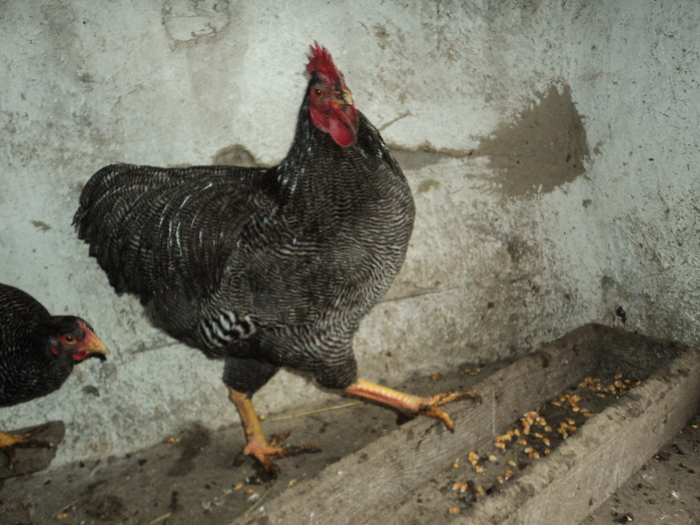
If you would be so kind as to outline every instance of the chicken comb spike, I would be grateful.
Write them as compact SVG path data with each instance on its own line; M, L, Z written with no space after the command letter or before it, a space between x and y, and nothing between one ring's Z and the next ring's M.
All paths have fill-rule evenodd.
M318 73L328 85L332 84L339 80L342 80L342 76L334 63L330 52L316 41L314 41L314 45L310 46L313 56L309 58L309 62L306 67L308 73Z

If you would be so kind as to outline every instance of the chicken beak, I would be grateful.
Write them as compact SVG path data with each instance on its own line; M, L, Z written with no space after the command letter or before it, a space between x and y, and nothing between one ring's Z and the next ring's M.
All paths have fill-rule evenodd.
M348 105L354 105L354 101L352 96L349 90L343 90L341 93L341 97L344 102Z
M350 91L345 88L341 88L338 93L338 96L336 100L337 105L354 105L354 101Z
M73 359L77 361L81 361L89 356L95 356L103 360L109 355L109 351L107 348L95 334L91 328L83 323L79 322L85 333L82 344L72 354Z
M96 354L103 358L109 355L109 350L94 333L95 332L90 331L87 335L85 342L87 343L85 350L88 354Z

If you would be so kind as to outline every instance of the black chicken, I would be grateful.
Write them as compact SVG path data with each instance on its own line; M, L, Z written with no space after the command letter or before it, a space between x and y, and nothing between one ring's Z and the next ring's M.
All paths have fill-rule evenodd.
M44 396L58 389L70 375L75 364L92 355L103 357L108 354L107 348L97 337L91 327L81 318L70 316L53 316L35 299L23 291L8 285L0 284L0 407L10 406ZM27 436L19 436L0 432L0 449L10 451L12 447L36 446L37 442L30 441ZM38 446L46 445L39 441Z
M281 447L279 438L266 441L250 399L283 365L309 374L321 385L388 404L410 415L424 414L441 419L452 430L452 419L439 406L462 396L454 392L422 399L358 379L351 341L362 318L385 293L404 260L414 220L414 203L406 179L374 126L355 107L349 91L329 52L316 43L306 69L311 76L300 111L294 139L286 158L273 168L255 168L206 166L170 169L129 165L111 165L98 171L83 188L75 221L80 239L85 239L116 291L138 294L154 323L172 336L213 356L225 359L224 381L244 423L247 441L243 454L254 456L269 473L277 469L271 460L317 449L313 446Z

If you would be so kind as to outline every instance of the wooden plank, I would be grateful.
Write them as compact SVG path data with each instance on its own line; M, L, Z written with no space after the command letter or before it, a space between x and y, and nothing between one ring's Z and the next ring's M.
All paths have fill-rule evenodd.
M34 435L33 438L39 440L48 441L54 445L48 448L15 448L15 462L10 466L7 457L0 451L0 479L4 479L12 477L31 473L46 469L54 459L57 450L56 446L63 440L65 433L65 424L61 421L53 421L44 425L13 430L5 431L12 434L22 435L35 431L44 427L42 431Z
M641 385L589 421L549 456L531 465L521 478L505 485L503 492L491 496L472 508L471 512L460 516L450 523L467 525L486 524L537 525L550 522L563 525L580 523L663 445L682 429L697 409L700 398L700 350L696 348L690 350L654 374Z
M596 349L597 336L595 327L586 325L553 342L542 345L539 350L487 378L476 386L482 397L482 403L477 405L470 401L449 404L448 409L455 421L455 433L448 432L442 424L425 418L417 418L357 452L328 467L316 478L300 483L276 499L265 503L264 510L238 519L235 523L248 525L331 523L335 525L370 522L379 509L422 484L430 476L452 462L455 458L485 442L490 442L494 435L504 432L520 415L591 373L597 364Z

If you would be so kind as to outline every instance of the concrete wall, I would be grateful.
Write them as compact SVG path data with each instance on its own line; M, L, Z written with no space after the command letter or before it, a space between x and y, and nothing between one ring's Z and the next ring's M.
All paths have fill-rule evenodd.
M80 365L59 393L2 411L0 421L8 429L60 418L68 423L67 439L55 463L130 451L161 440L196 420L212 428L233 424L237 417L219 377L223 365L173 341L149 325L136 299L116 296L70 225L82 185L101 166L118 161L166 166L223 162L242 151L261 163L277 163L287 152L306 81L303 73L308 46L315 38L333 53L361 110L381 129L407 173L417 202L416 226L406 264L389 296L366 318L355 341L362 376L377 381L397 379L413 371L432 371L468 361L479 362L508 357L590 321L621 324L616 308L623 307L628 328L696 344L700 339L700 180L698 176L700 104L700 4L696 1L614 1L329 2L313 0L297 3L174 0L144 2L66 1L0 2L0 281L28 290L55 313L74 313L89 319L113 353L105 364L92 360ZM282 372L255 397L259 411L280 411L327 397L297 376Z

